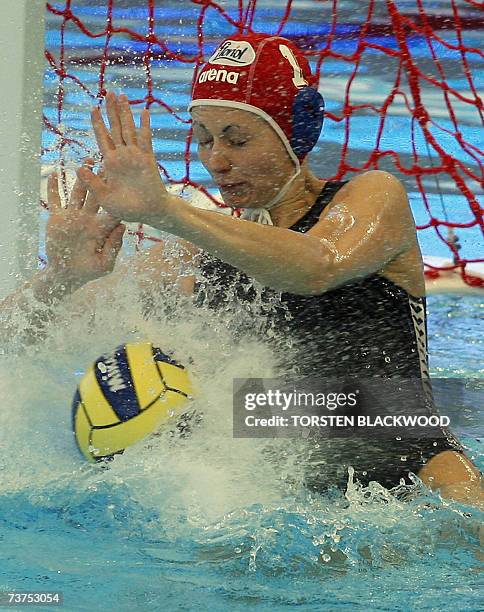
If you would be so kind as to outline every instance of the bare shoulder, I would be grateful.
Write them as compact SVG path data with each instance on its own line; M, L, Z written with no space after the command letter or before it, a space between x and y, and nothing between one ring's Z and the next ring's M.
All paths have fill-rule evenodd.
M324 211L318 224L309 233L324 239L329 234L348 255L347 259L355 267L360 267L363 260L369 261L365 269L369 275L377 269L379 274L387 278L414 296L422 296L425 292L422 260L417 238L415 224L404 185L398 178L389 172L375 170L359 174L346 183L335 195L330 204Z
M408 200L405 187L401 181L394 175L388 172L379 170L373 170L359 174L348 181L339 191L333 200L336 204L339 201L344 200L357 206L360 201L368 202L371 205L381 207L382 205L393 210L408 210Z
M423 263L414 220L405 187L401 181L391 173L383 171L372 171L360 175L354 179L358 185L364 185L363 189L368 189L368 193L374 193L376 202L381 206L387 232L392 236L400 235L404 247L399 255L387 263L380 274L404 289L413 296L418 297L425 295L425 283L423 273ZM372 209L373 204L371 201L368 205Z
M378 228L378 232L383 235L385 242L389 243L399 241L402 246L401 251L408 250L415 242L415 225L404 186L400 180L389 172L373 170L355 176L339 189L328 206L323 213L321 219L331 223L332 219L346 215L362 228Z

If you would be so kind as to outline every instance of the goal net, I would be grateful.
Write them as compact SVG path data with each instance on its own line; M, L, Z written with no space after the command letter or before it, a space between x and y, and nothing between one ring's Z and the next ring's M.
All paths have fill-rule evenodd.
M315 174L327 179L344 179L366 170L383 169L394 173L406 183L423 253L435 257L427 259L426 274L436 276L443 270L457 269L467 285L483 285L475 270L484 260L479 252L484 228L479 197L482 181L482 147L478 140L483 121L478 69L484 54L478 45L483 23L479 3L474 0L450 0L434 2L419 0L182 0L66 0L47 3L46 60L44 107L43 162L46 171L53 165L68 168L95 151L89 120L89 107L102 104L107 90L124 91L136 112L144 107L151 109L155 149L162 174L167 182L194 186L213 197L209 176L198 161L186 109L196 68L209 57L220 40L234 32L251 30L282 35L294 41L306 55L319 79L319 89L325 97L327 112L322 137L309 159ZM133 231L139 244L154 238L140 228Z

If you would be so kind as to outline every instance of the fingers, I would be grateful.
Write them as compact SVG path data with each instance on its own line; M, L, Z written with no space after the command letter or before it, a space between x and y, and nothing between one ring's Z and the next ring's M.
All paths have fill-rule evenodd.
M113 230L106 240L102 250L106 265L111 268L114 267L115 261L123 242L123 237L126 227L124 224L118 224Z
M120 219L113 216L105 211L103 211L98 217L97 221L100 229L101 229L104 236L108 236L120 223Z
M152 137L151 128L150 113L148 109L143 109L141 116L141 121L140 128L138 132L139 136L138 140L139 140L138 144L140 148L143 152L149 153L153 153Z
M108 188L102 179L91 171L87 166L83 166L77 170L77 175L84 188L93 194L93 197L98 201L98 206L102 206L103 199L106 199L109 194Z
M97 214L100 208L100 204L93 191L88 191L88 193L84 205L84 210L88 213L93 215ZM105 172L102 168L97 174L98 177L105 183Z
M83 207L85 202L87 193L87 189L86 185L77 178L74 185L70 195L68 209L75 209L79 210ZM93 168L94 161L89 158L84 161L82 168L83 167L89 170Z
M115 145L110 133L105 124L100 109L96 108L91 111L91 121L95 135L96 141L100 151L103 157L111 150L115 149Z
M56 172L52 172L48 178L47 189L48 207L51 212L57 210L61 210L61 203L58 186L58 176Z
M153 152L149 111L143 111L141 121L141 128L137 130L133 117L128 98L124 95L117 96L112 92L108 92L106 99L106 109L109 122L110 130L107 128L99 108L93 109L91 116L91 120L98 146L103 157L117 146L128 145L139 145L144 152Z
M70 209L75 209L79 210L84 206L84 202L86 198L87 193L87 189L84 183L83 183L77 178L75 182L72 190L70 195L68 207Z
M114 217L108 213L104 211L98 215L96 222L97 234L95 239L96 245L96 250L101 253L104 249L107 240L112 233L120 224L120 219Z
M98 213L100 206L99 202L93 192L89 191L86 198L84 205L84 212L94 215Z
M123 138L126 145L137 145L137 140L136 129L133 117L127 96L121 95L118 99L119 116L120 118Z
M122 128L119 113L119 107L116 95L112 92L108 92L106 99L106 109L111 130L111 135L114 145L122 145L126 144L123 139Z

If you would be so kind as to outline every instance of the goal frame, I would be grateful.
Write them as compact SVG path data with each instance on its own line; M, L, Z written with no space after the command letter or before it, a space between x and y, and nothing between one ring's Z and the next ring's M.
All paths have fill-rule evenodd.
M1 89L0 104L0 203L1 207L0 242L2 264L0 270L0 298L12 291L16 285L31 274L38 266L39 224L39 206L41 175L41 148L44 62L45 11L45 0L3 0L0 24L0 85Z

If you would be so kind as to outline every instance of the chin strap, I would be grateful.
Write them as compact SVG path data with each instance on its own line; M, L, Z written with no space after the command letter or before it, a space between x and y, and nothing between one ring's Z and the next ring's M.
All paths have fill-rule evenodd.
M241 208L241 213L240 218L247 220L254 221L257 223L265 225L273 225L273 223L269 209L273 208L286 194L294 181L301 172L301 167L299 162L296 167L296 172L285 184L278 193L266 206L257 208Z
M265 225L274 225L269 210L265 208L243 208L240 218L251 221L255 221L257 223Z

